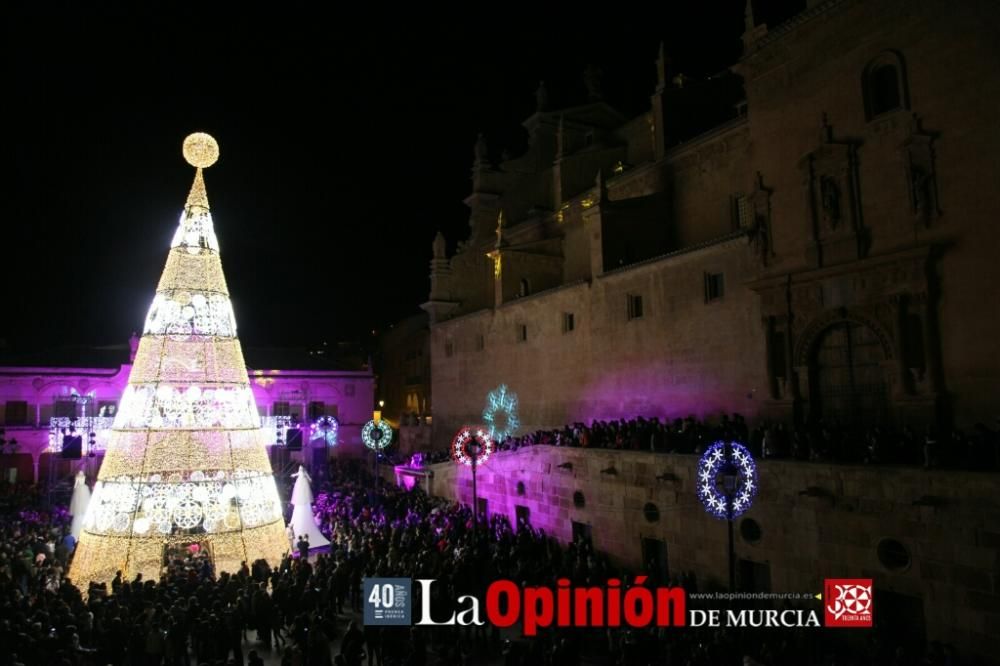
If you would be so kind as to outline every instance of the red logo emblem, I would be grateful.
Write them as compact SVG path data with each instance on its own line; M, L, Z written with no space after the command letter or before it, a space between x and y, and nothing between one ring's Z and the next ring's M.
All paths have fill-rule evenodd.
M845 627L860 628L873 626L873 606L872 579L825 579L824 592L825 627Z

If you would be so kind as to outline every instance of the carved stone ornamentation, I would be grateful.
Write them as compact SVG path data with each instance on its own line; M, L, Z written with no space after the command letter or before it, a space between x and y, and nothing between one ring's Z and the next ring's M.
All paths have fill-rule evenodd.
M766 267L770 259L774 255L771 237L771 198L772 190L764 185L762 174L757 171L754 189L748 197L748 203L752 217L752 225L748 232L749 241L762 266Z
M835 139L831 127L824 118L820 145L804 157L800 163L809 214L809 242L806 248L807 261L814 267L821 267L864 258L870 245L867 231L862 224L857 149L859 144L855 141Z
M912 118L909 133L900 146L905 170L905 176L911 212L914 217L915 224L926 228L930 226L934 219L941 215L938 197L937 178L933 145L936 135L922 129L919 117L914 114Z

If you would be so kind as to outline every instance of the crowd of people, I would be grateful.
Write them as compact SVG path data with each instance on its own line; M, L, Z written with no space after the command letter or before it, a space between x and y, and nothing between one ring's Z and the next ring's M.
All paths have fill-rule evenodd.
M861 429L823 423L797 427L778 422L763 421L751 429L742 416L723 414L716 423L691 417L669 421L654 417L573 423L560 429L542 430L506 439L499 443L499 450L514 450L526 446L542 444L546 445L690 454L699 454L712 443L723 439L745 443L758 460L772 458L849 463L922 465L929 468L944 467L1000 470L1000 433L981 423L976 424L970 433L956 428L940 432L931 426L921 430L910 427L873 426Z
M39 510L41 497L24 492L0 508L0 666L43 664L55 666L221 665L262 666L264 657L287 666L415 666L481 664L512 666L575 666L584 664L693 666L825 664L933 665L955 664L939 646L918 655L915 647L880 641L877 634L850 648L828 633L773 629L724 630L712 629L549 629L528 640L512 629L501 632L494 627L362 627L362 578L382 576L434 579L431 604L437 618L449 618L462 594L482 597L488 582L503 578L527 585L554 585L557 578L568 578L576 585L602 585L612 576L631 582L630 573L617 569L584 538L565 546L527 524L513 525L502 515L484 516L476 529L470 508L375 480L365 465L334 462L316 488L315 519L332 542L328 551L301 558L288 555L274 569L262 560L244 564L238 572L216 574L205 551L192 547L168 553L159 581L119 576L108 583L86 585L86 596L65 576L74 546L65 509ZM693 571L674 580L649 582L682 585L692 592L700 582ZM412 607L421 608L419 586Z

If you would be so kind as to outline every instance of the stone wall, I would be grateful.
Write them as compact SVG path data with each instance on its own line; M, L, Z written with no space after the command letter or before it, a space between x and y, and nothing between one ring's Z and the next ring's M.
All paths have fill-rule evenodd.
M824 578L874 578L876 603L907 599L922 609L928 640L942 640L959 646L961 652L984 651L993 643L989 628L1000 624L1000 475L897 467L852 466L772 460L759 462L761 491L751 509L735 524L736 559L768 566L772 592L821 592ZM574 522L591 527L594 546L627 567L643 566L643 538L664 541L670 575L694 571L701 585L727 584L727 524L708 516L695 497L694 484L697 456L579 449L540 446L495 454L478 473L478 495L487 501L487 511L515 519L517 505L528 508L531 524L564 542L571 540ZM471 469L450 463L429 466L434 473L430 493L471 504ZM910 563L890 570L879 560L878 547L886 538L900 542L909 554ZM756 520L761 536L752 542L743 536L743 519ZM645 508L654 504L659 518L650 521ZM574 492L582 493L583 506L574 503Z
M637 416L679 417L716 415L725 410L755 416L764 392L764 365L754 362L762 333L754 294L740 287L751 255L743 238L603 275L589 283L579 283L505 303L500 307L441 322L432 328L432 390L434 397L434 443L444 447L461 424L479 422L488 392L503 382L520 397L522 432L574 422ZM718 301L705 302L704 274L723 272L727 291ZM642 296L642 317L629 320L627 301L629 294ZM573 314L574 330L563 331L565 314ZM521 325L526 327L527 340L520 340ZM477 336L483 336L483 348L478 349Z

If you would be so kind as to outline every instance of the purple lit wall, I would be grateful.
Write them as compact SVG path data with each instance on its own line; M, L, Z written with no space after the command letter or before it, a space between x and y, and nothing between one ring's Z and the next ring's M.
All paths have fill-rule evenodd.
M103 408L106 414L116 408L128 379L132 364L125 364L117 368L55 367L0 367L0 423L5 429L7 438L17 438L20 452L30 457L31 462L7 460L1 471L16 466L18 480L37 480L47 475L49 466L43 457L49 445L50 421L59 409L71 409L76 416L97 415ZM257 370L249 373L253 393L261 417L273 416L276 404L286 403L290 414L297 414L303 422L308 420L310 403L322 402L326 411L336 415L340 425L338 455L362 455L365 450L361 440L361 428L372 416L373 394L373 376L367 372L330 371ZM100 460L91 463L95 474ZM303 441L309 441L307 431ZM22 402L27 408L21 412Z

